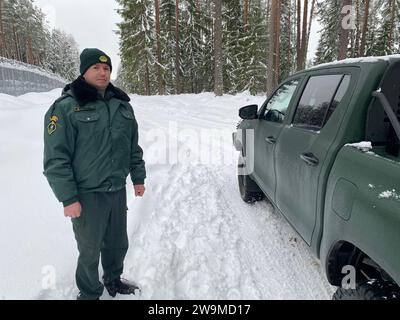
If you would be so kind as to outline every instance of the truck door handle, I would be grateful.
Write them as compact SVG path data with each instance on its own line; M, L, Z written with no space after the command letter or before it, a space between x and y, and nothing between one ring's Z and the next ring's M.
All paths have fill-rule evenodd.
M319 159L316 157L311 153L304 153L300 155L300 158L309 165L313 166L317 166L319 163Z
M276 143L276 139L272 136L268 136L270 137L265 138L266 142L270 144L274 144Z

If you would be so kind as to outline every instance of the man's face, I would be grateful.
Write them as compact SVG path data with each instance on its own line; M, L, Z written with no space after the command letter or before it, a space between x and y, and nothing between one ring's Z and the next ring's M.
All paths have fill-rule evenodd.
M106 64L102 63L98 63L93 65L85 72L83 76L86 81L87 82L98 89L99 90L105 90L109 84L110 82L111 71L109 66Z

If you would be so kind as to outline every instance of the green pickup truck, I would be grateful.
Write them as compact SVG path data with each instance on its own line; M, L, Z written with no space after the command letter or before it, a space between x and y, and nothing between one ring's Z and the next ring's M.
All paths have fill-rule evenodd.
M259 109L257 105L245 106L239 110L240 121L233 135L233 144L239 152L238 177L240 195L245 202L260 201L266 196L276 209L283 215L321 261L329 282L338 288L332 299L400 299L400 171L399 143L400 135L400 55L351 59L316 66L292 75L278 87Z

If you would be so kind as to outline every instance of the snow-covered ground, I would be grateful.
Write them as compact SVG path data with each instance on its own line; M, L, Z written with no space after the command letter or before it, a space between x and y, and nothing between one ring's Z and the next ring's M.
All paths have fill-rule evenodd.
M161 96L148 97L131 96L140 129L140 143L144 149L147 166L146 195L142 198L134 198L132 186L128 183L128 227L130 246L125 263L124 278L136 281L142 288L142 296L116 296L120 299L330 299L334 289L327 282L317 259L284 219L272 210L271 206L265 201L250 205L242 203L238 191L236 173L236 153L231 145L231 134L238 120L237 111L243 105L263 102L264 97L254 97L244 93L234 96L217 97L209 93L195 95ZM74 281L74 276L77 253L71 222L63 216L62 208L53 195L42 173L43 135L43 114L59 95L60 89L45 93L31 93L16 97L0 94L0 193L2 208L0 219L1 262L0 267L0 299L75 299L77 292ZM111 299L105 292L102 299Z

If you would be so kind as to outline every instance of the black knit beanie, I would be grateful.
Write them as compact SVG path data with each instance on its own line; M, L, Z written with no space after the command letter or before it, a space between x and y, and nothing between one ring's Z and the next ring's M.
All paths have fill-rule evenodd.
M108 64L112 72L112 65L110 57L107 55L102 51L96 48L87 48L82 51L82 52L80 56L80 72L82 76L87 70L89 68L93 65L97 63L103 63Z

